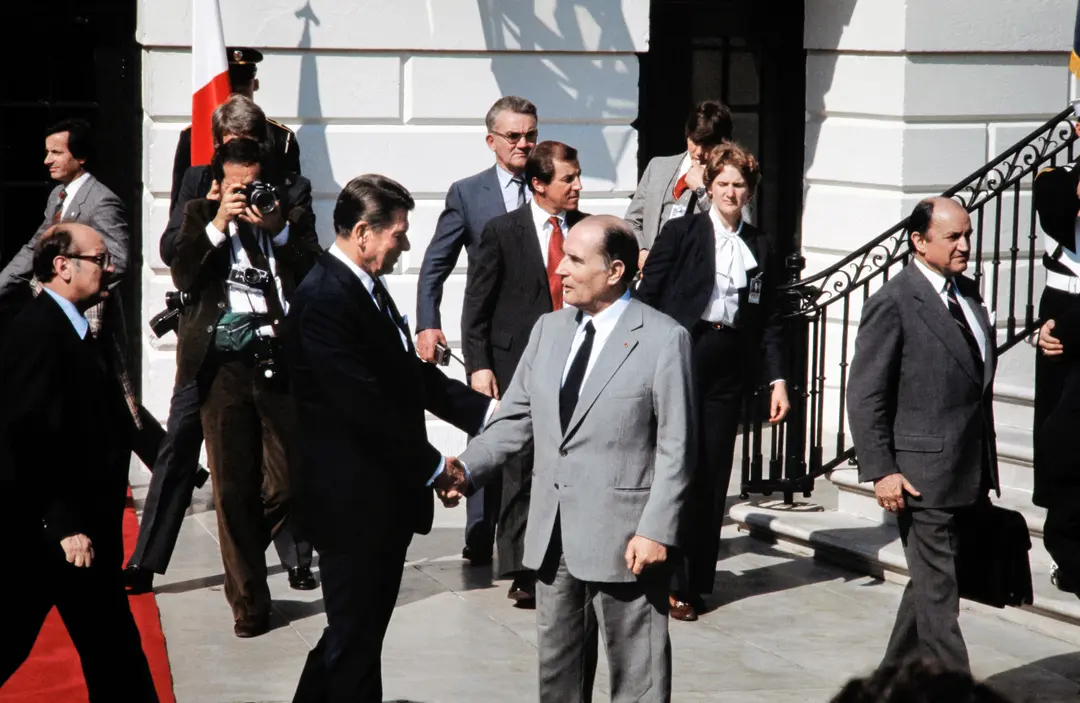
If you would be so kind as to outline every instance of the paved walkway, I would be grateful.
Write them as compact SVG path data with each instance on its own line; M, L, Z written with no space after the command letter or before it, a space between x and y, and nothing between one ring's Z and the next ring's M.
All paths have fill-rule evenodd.
M725 527L712 610L697 623L672 623L675 702L721 701L784 703L828 701L848 678L869 671L880 659L900 597L900 585L852 574L794 551L769 545ZM492 580L490 569L468 567L460 558L464 512L439 509L433 534L414 540L383 656L385 699L413 703L531 703L536 701L536 639L533 612L514 609L505 596L508 583ZM216 539L216 525L208 487L197 494L168 574L157 581L157 592L179 703L221 703L290 701L308 650L318 639L325 624L320 592L290 591L272 548L268 551L275 608L273 630L260 638L243 640L233 637L229 610L222 592L222 569ZM1080 694L1080 628L1017 611L968 606L960 616L975 673L1017 701L1077 701ZM137 501L144 493L148 474L140 468L132 474ZM607 701L604 663L597 676L597 703Z

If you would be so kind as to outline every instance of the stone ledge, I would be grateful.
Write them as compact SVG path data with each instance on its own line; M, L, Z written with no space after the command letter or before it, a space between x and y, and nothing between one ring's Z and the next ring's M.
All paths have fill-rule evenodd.
M907 577L907 566L895 525L880 523L839 512L816 509L806 504L785 508L779 500L760 503L740 503L730 509L730 518L753 536L791 543L813 550L815 556L855 571L883 578L891 576ZM1033 539L1029 556L1033 578L1034 603L1019 610L1080 625L1080 601L1075 596L1060 591L1050 583L1051 559L1039 539ZM963 607L987 608L964 600Z

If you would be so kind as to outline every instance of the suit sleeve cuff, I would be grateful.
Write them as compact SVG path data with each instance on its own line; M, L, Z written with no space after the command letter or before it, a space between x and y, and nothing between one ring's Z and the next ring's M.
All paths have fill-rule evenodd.
M444 472L445 468L445 457L440 457L439 463L434 473L429 480L425 485L430 487L438 477Z
M226 235L215 227L212 221L206 225L205 232L207 237L212 245L216 248L221 246L226 241Z
M481 434L484 428L487 426L495 412L499 404L499 401L492 399L489 404L484 416L483 422L481 426Z
M283 229L276 235L272 239L273 246L279 247L284 246L288 243L290 226L287 222Z

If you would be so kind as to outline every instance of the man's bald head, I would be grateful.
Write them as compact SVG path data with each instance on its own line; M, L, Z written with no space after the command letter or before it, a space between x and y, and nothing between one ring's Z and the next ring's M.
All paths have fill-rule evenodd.
M564 243L564 257L556 272L563 280L564 301L590 314L594 314L622 296L636 275L639 246L631 230L624 220L610 215L598 215L584 218L571 228Z
M947 277L963 273L966 269L970 249L971 221L967 211L957 202L949 198L933 197L919 201L909 217L907 228L912 248L920 261L933 270Z
M104 241L100 234L89 226L75 223L60 223L49 228L34 246L33 273L42 284L69 300L81 310L86 310L108 294L107 287L110 275L114 270Z

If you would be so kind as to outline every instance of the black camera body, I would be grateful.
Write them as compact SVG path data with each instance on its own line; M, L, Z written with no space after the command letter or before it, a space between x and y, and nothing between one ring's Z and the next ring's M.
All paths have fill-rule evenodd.
M263 215L269 214L275 210L277 206L277 195L274 187L265 182L256 180L248 184L244 187L243 192L249 205L253 207Z
M166 309L154 315L149 321L149 325L156 338L160 338L171 332L176 333L179 325L179 317L183 310L195 303L195 297L192 293L180 291L168 291L165 295L165 301Z

